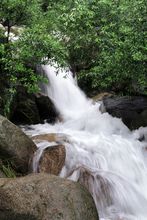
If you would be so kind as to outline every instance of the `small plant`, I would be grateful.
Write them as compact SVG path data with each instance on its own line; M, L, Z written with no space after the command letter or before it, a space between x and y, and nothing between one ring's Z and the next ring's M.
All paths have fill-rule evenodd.
M16 176L15 172L11 166L11 162L9 161L5 162L7 163L5 164L4 165L2 161L0 161L0 170L7 176L5 177L11 178L15 178Z

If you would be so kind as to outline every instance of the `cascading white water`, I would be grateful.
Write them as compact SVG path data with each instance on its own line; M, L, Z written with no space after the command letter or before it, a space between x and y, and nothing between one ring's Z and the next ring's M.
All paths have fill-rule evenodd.
M68 135L68 142L64 142L66 149L66 158L65 165L62 170L60 176L68 178L75 181L78 181L85 185L93 196L101 220L147 220L147 167L143 153L143 149L146 145L146 142L141 142L137 140L140 134L145 128L139 129L138 131L132 132L124 125L120 119L114 118L107 113L102 114L99 110L99 104L92 104L75 84L73 79L70 73L62 70L57 75L55 67L47 66L42 66L49 80L50 85L46 87L47 93L50 96L61 115L63 121L52 125L46 123L43 125L35 125L31 126L32 130L25 131L29 134L33 135L47 133L63 133Z

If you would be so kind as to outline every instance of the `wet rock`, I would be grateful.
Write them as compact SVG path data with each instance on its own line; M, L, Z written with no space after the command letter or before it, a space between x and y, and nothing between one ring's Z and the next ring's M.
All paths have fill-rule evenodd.
M115 117L122 118L122 121L131 129L137 129L142 126L146 127L147 125L147 97L135 96L137 97L119 97L115 96L117 97L105 98L104 97L103 103L100 108L102 112L107 112L113 116Z
M47 173L57 175L60 173L65 163L65 159L66 155L65 147L62 145L56 145L58 146L49 147L44 150L39 161L38 172L42 173Z
M15 125L9 121L9 120L2 116L0 116L0 159L4 161L6 160L11 162L10 163L14 166L13 167L16 171L24 174L29 172L29 171L31 167L31 161L33 156L36 149L36 147L32 140L27 136Z
M92 100L95 102L101 101L105 98L107 97L111 97L115 95L113 93L103 92L104 93L100 93L92 97Z
M78 183L67 180L54 176L46 174L38 174L34 175L31 175L24 177L12 179L0 178L0 220L13 220L11 219L19 220L82 220L80 219L89 220L98 220L98 215L92 198L87 190L83 186Z
M35 124L40 123L40 118L38 108L37 109L35 98L33 94L28 94L25 88L24 88L20 86L20 87L17 88L17 92L13 100L13 102L11 106L11 114L10 119L13 123L18 124Z
M40 123L40 118L38 110L36 106L36 103L30 99L26 99L25 101L19 102L19 103L16 108L12 118L10 119L14 122L20 124L35 124Z
M49 97L41 93L33 94L29 94L26 90L25 88L20 86L20 87L17 88L17 92L15 96L11 105L11 113L10 120L16 124L33 124L44 123L44 121L46 118L49 123L53 123L57 120L58 116L58 114L52 102Z
M52 102L49 97L41 93L39 93L35 95L37 108L38 108L40 119L43 120L48 119L46 120L50 123L54 123L58 117L59 114L57 112Z
M37 143L41 142L42 141L54 142L58 143L67 142L68 140L68 136L64 134L60 133L51 133L47 134L43 134L37 135L32 137L32 141L33 140Z
M59 134L51 133L48 134L43 134L32 137L33 141L35 141L36 144L39 143L46 141L53 144L54 146L47 147L43 152L40 158L39 163L37 170L37 172L41 172L48 173L52 174L57 175L61 172L63 165L64 167L66 154L65 146L61 144L66 141L67 141L67 136L63 134Z

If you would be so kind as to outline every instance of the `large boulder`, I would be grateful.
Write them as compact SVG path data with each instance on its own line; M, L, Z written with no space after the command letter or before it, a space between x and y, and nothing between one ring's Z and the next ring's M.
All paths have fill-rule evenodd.
M98 220L98 215L92 198L88 191L84 187L78 183L67 180L54 176L46 174L37 174L35 175L31 175L19 178L11 179L5 179L7 178L0 179L0 219L3 220L83 220Z
M103 103L100 107L101 111L103 112L107 112L113 116L115 117L122 118L122 121L131 129L137 129L142 126L147 126L147 97L140 97L142 96L134 97L126 97L128 96L123 97L119 97L115 96L116 97L112 97L104 98Z
M10 161L11 164L16 171L24 174L29 172L29 171L31 168L31 164L32 158L36 149L36 146L32 140L27 136L15 125L9 121L9 120L2 116L0 116L0 159L4 161Z

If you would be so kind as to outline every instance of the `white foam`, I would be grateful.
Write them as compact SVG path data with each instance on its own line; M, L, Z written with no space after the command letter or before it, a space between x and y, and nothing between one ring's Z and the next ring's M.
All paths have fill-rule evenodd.
M120 119L114 118L107 113L102 114L99 110L99 103L93 105L91 101L87 99L83 92L76 86L68 70L68 72L62 70L56 75L56 68L45 65L43 68L50 82L50 86L46 87L47 94L51 97L56 107L62 116L63 122L59 122L54 125L46 124L35 125L30 127L34 130L25 130L29 135L33 135L47 133L63 133L68 135L68 142L63 143L66 147L66 158L65 165L61 172L61 176L80 182L86 186L94 198L101 220L147 220L147 169L142 149L145 147L146 143L145 141L141 143L138 139L139 135L146 131L147 128L141 128L133 133L124 125Z

